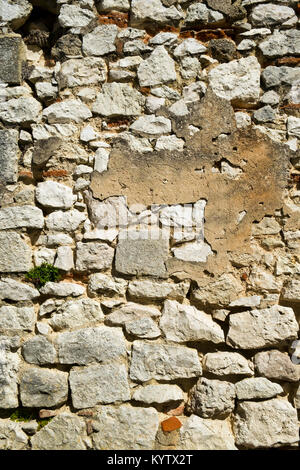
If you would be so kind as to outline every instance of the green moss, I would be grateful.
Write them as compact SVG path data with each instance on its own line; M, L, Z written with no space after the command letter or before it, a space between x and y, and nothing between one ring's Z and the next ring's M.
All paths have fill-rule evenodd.
M38 431L48 424L53 418L54 417L49 417L51 418L47 418L38 420L38 427L37 431Z
M19 408L15 410L9 415L9 417L12 421L19 422L28 422L36 419L36 412L30 409L23 408Z
M59 270L55 267L52 265L45 263L44 263L40 266L36 267L31 270L26 274L26 278L30 280L39 288L43 286L48 282L55 282L59 280L60 278Z

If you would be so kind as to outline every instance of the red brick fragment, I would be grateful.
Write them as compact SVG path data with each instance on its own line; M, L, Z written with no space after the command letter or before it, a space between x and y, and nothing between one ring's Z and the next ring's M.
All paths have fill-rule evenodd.
M181 428L182 424L178 418L174 416L164 420L161 424L162 430L165 432L170 432Z

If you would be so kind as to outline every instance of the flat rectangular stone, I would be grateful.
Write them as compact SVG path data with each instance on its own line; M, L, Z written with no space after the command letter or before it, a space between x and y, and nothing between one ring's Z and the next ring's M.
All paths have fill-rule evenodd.
M22 80L22 39L20 35L10 34L6 35L0 35L0 55L1 59L0 66L0 82L11 84L21 84Z

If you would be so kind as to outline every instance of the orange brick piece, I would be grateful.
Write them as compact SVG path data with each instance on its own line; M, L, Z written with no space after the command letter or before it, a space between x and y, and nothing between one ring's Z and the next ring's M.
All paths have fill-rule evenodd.
M170 432L179 429L182 425L182 424L178 418L173 416L165 420L161 423L162 429L165 432Z

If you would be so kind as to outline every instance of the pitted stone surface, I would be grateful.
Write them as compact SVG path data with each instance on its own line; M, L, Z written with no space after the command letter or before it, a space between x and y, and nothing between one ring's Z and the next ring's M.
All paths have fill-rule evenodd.
M121 330L116 328L109 328L105 326L83 329L72 332L60 333L57 339L57 343L59 358L59 362L62 364L72 364L85 365L94 362L107 362L113 359L116 359L124 357L126 352L124 337Z
M94 427L98 430L93 436L94 445L97 450L103 450L113 448L117 450L146 450L153 449L155 438L159 423L157 410L150 408L136 408L129 405L122 405L117 409L110 406L102 407L100 412L96 415Z
M33 367L25 371L22 376L20 382L20 396L21 402L24 407L36 407L40 408L45 407L49 407L61 405L67 401L68 395L68 374L64 372L58 371L51 369L37 368Z
M135 341L133 344L132 357L130 371L130 378L135 381L144 382L153 378L159 380L172 380L178 378L188 378L200 376L202 373L202 368L197 353L195 349L188 348L181 346L165 345L156 343L149 343L142 341Z

